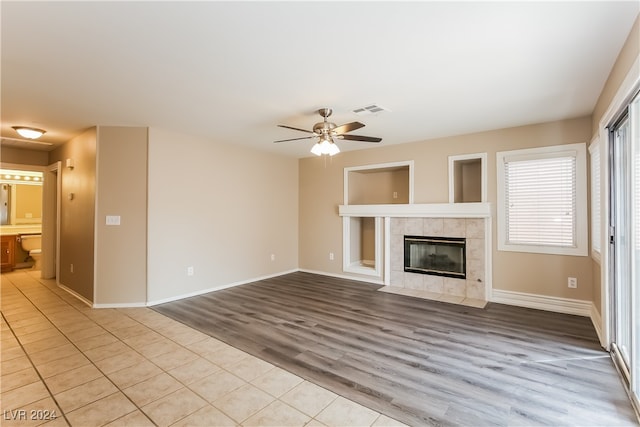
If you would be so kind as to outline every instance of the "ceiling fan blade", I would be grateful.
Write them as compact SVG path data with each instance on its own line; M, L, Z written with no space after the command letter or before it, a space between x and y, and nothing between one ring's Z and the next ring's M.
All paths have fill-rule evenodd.
M357 122L352 122L350 123L344 124L337 127L332 130L337 134L342 134L361 128L365 126L363 123Z
M303 137L288 139L274 141L274 143L286 142L290 141L301 140L315 138L315 136L311 136L307 137Z
M382 138L356 135L339 135L338 138L345 140L359 141L368 142L373 142L377 143L382 141Z
M286 128L290 129L304 132L309 133L313 133L312 131L304 129L294 127L286 125L280 125L279 123L278 127Z

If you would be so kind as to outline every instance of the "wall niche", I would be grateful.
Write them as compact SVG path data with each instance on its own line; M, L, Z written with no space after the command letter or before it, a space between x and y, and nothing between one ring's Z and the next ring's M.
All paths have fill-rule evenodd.
M366 205L409 204L413 203L413 161L397 162L344 168L344 205ZM382 281L383 267L383 236L384 222L382 217L343 217L343 271L377 277Z
M410 165L407 161L402 163L393 163L381 165L373 165L345 168L345 204L353 205L386 204L407 204L412 203L411 196L411 176Z
M456 156L449 156L449 203L473 203L486 202L486 153L478 153Z

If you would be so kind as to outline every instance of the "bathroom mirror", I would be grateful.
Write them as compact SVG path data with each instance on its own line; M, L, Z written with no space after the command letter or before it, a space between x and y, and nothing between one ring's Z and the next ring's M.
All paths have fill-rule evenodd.
M0 169L0 213L1 225L40 225L42 222L42 186L43 174L40 172Z

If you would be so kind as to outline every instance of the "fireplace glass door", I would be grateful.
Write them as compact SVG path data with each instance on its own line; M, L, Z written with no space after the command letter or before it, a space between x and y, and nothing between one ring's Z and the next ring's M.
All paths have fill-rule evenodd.
M466 259L465 255L466 241L464 238L449 238L418 236L404 236L404 271L418 273L460 278L462 279L466 278Z

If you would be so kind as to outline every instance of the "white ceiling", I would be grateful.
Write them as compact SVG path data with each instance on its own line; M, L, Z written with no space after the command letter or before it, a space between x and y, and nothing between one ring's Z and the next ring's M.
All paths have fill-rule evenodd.
M367 125L353 134L382 137L385 145L590 115L616 58L640 9L639 2L379 2L19 2L1 1L2 137L16 137L11 125L38 126L48 131L43 140L60 143L95 125L159 127L298 157L309 156L310 141L273 144L274 140L307 136L300 132L276 127L281 124L310 129L320 118L314 111L325 106L335 110L330 120L338 124L359 120ZM350 111L374 102L392 111L360 117ZM343 150L369 148L373 143L338 142Z

